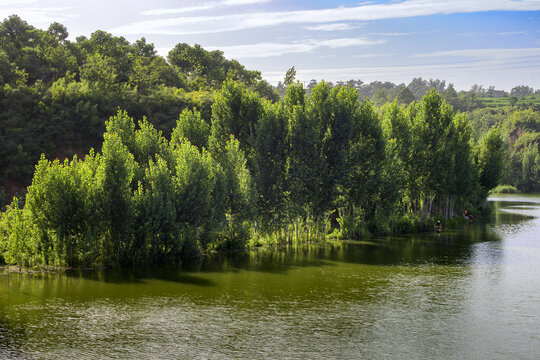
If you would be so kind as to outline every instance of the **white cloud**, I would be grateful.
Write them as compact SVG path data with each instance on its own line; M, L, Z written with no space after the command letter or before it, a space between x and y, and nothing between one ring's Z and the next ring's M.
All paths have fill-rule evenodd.
M528 32L525 31L516 31L512 32L504 32L496 33L496 35L509 35L524 34Z
M271 1L273 0L225 0L220 3L223 3L224 5L231 6L246 5L255 4L259 4L266 3Z
M186 6L179 8L159 8L147 10L142 12L141 15L155 16L159 15L180 14L184 13L200 11L209 10L222 7L237 6L257 4L261 4L266 3L273 0L225 0L223 1L216 1L203 3L196 5L190 6Z
M38 0L0 0L0 6L17 5L30 4L38 2Z
M315 31L338 31L351 30L359 28L363 26L363 24L355 24L355 25L347 23L333 23L329 24L324 24L312 26L306 26L305 29Z
M467 33L460 33L456 34L457 36L466 37L477 37L483 35L482 33L476 32L469 32Z
M540 53L540 48L524 48L502 49L487 48L489 49L470 49L458 50L440 51L428 53L423 53L412 55L413 58L434 57L467 57L489 59L510 59L517 58L540 57ZM540 58L535 60L540 63Z
M29 8L7 9L0 9L0 19L6 18L11 15L16 14L22 18L25 21L32 25L37 26L48 25L53 22L60 22L70 18L73 18L79 16L77 14L70 12L75 8L71 7L49 7L45 8Z
M317 47L324 47L337 48L355 46L362 46L379 44L387 42L384 40L371 40L364 38L342 38L340 39L334 39L318 41L312 41L317 44Z
M393 33L370 33L374 35L387 36L407 36L417 34L413 32L405 33L399 32L395 32Z
M343 38L339 39L334 39L318 41L312 39L299 42L289 43L283 43L267 42L254 44L223 47L206 47L210 50L222 50L227 58L257 58L264 57L281 56L285 54L300 53L308 53L313 51L318 48L325 47L334 49L339 48L357 46L365 46L379 44L384 42L384 40L371 40L363 38Z
M374 57L389 56L389 54L376 54L370 53L368 54L360 54L353 56L356 58L370 58Z
M228 15L188 17L179 17L164 19L155 19L137 22L115 28L113 32L125 34L163 34L178 35L223 32L289 24L315 24L350 21L367 21L397 18L406 18L439 14L469 13L491 11L533 11L540 10L540 0L477 0L473 1L467 0L407 0L405 1L382 4L372 4L350 7L342 7L312 10L269 12L256 12Z
M154 16L174 14L178 14L191 12L207 10L212 9L216 7L216 3L206 3L195 6L188 6L181 8L159 8L147 10L142 12L141 15Z

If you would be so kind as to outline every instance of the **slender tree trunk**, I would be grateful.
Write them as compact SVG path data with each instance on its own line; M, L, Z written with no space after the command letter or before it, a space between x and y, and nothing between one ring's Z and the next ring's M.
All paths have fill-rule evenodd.
M295 230L296 234L296 240L298 243L299 239L299 235L298 222L298 218L295 218L294 223Z

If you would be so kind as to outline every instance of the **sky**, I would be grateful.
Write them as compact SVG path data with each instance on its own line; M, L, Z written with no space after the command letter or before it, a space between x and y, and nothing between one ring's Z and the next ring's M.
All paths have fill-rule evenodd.
M131 42L144 37L164 56L178 43L199 44L208 50L220 49L227 58L237 60L251 70L261 70L263 78L275 85L290 67L295 66L298 80L307 83L312 79L333 81L359 79L365 82L382 81L408 84L414 77L437 78L452 83L459 90L468 90L474 83L507 91L518 84L540 89L540 0L400 0L372 1L272 0L161 0L157 1L121 0L0 0L0 19L16 14L35 27L46 29L53 22L60 22L68 28L70 41L81 35L90 36L95 30L105 30L116 36L122 36Z

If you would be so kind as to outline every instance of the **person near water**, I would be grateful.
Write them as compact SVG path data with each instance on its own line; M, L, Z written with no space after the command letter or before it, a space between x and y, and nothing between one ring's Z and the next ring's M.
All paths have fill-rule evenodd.
M440 232L442 230L442 226L440 221L437 221L436 226L438 231Z

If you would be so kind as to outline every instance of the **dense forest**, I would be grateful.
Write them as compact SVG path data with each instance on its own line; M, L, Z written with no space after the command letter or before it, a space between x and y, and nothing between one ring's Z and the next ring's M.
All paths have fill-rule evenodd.
M480 100L469 109L459 109L473 91L458 93L442 81L414 79L411 84L365 93L374 84L313 82L306 86L294 81L294 68L287 72L284 83L274 90L257 71L250 71L217 51L208 52L197 45L178 44L164 60L143 38L133 44L100 30L70 43L66 28L56 22L45 31L34 28L14 15L0 24L0 123L0 178L10 203L0 217L0 261L27 266L69 266L136 265L174 261L213 249L238 249L259 244L324 240L328 238L358 238L371 235L410 232L433 227L434 220L449 220L466 208L483 208L489 191L502 181L525 191L540 191L540 117L533 100L502 107L483 107ZM533 89L519 89L509 95L525 99ZM11 194L22 192L11 202Z
M225 78L241 82L264 97L277 101L279 97L271 86L261 78L260 72L247 70L235 60L226 60L220 51L206 51L197 45L179 44L171 50L167 59L157 55L153 45L143 38L131 44L122 37L116 37L104 31L96 31L88 38L83 36L69 42L67 28L55 22L47 30L35 29L17 16L12 16L0 23L0 146L0 193L12 194L23 191L30 182L35 164L43 152L50 158L62 158L85 153L92 147L100 149L104 130L104 120L115 114L118 108L124 109L137 118L150 117L156 128L169 135L179 114L183 109L196 107L208 121L215 90L220 88ZM0 204L8 200L0 194Z

